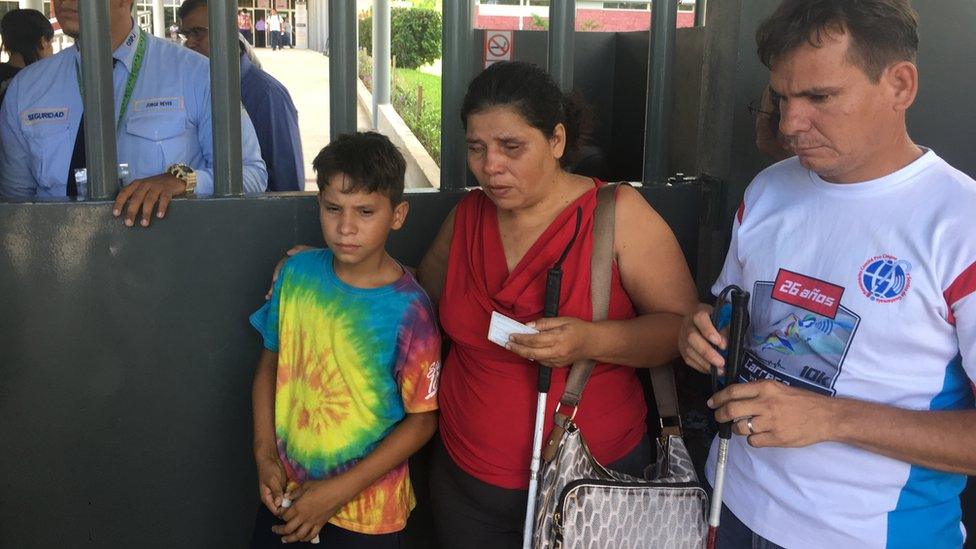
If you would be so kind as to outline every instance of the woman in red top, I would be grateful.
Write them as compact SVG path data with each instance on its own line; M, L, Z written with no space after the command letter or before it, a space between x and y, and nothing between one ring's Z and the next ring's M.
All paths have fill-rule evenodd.
M439 318L452 344L443 369L440 392L440 444L431 467L431 495L439 539L444 547L520 547L536 404L536 362L554 368L549 402L555 403L564 388L568 365L587 357L598 362L580 403L577 422L595 457L611 467L638 475L651 458L645 424L646 406L635 370L667 363L678 355L676 340L682 316L696 308L696 296L688 268L670 228L636 191L626 186L617 191L613 273L608 321L591 323L590 272L593 215L599 181L571 174L565 170L578 145L581 109L561 93L547 73L532 64L498 62L471 82L462 109L468 147L468 164L482 188L463 198L445 222L419 268L420 281L439 304ZM492 310L536 327L538 335L514 336L506 349L486 340ZM546 274L566 248L559 318L541 319ZM579 210L582 222L576 242L571 246Z

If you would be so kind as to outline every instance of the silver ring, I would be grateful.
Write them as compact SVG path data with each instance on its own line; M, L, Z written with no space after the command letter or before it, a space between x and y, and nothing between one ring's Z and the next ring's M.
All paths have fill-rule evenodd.
M746 423L747 429L750 435L754 435L755 434L754 427L752 421L753 417L750 417L747 421Z

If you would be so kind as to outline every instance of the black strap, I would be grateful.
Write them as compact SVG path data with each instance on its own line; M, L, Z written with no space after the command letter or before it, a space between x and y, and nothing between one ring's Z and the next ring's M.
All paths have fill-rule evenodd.
M75 176L75 170L86 167L86 154L85 141L84 118L84 112L82 115L75 142L67 175L67 196L75 198L78 194L78 188Z
M78 188L75 173L76 169L83 169L87 167L86 158L85 135L84 112L83 112L80 122L69 166L67 177L67 190L66 195L70 197L77 197L78 193ZM120 61L113 58L113 71Z

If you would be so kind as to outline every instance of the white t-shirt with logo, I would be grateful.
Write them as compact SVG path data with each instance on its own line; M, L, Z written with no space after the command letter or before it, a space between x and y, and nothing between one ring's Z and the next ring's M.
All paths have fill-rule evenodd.
M976 182L943 161L931 150L918 160L885 178L857 184L830 184L802 167L795 157L764 170L748 188L733 225L731 246L722 272L712 291L717 295L729 283L751 292L748 350L740 380L775 379L825 395L858 399L913 410L973 409L972 381L976 372ZM743 436L732 436L723 501L749 527L772 542L789 548L906 547L960 547L964 539L958 495L965 485L966 477L931 470L844 444L829 442L796 449L750 447ZM714 482L715 443L706 468L709 480Z

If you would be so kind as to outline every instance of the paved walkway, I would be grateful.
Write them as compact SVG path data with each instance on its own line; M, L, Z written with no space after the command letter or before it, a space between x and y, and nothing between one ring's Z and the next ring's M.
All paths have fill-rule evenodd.
M328 143L330 122L329 109L329 62L327 57L311 50L291 49L275 51L265 48L258 48L257 54L262 64L262 68L281 82L289 91L299 113L299 124L305 164L306 190L316 190L315 174L312 168L312 162L320 150ZM357 107L359 127L366 128L369 124L368 113L361 107Z

